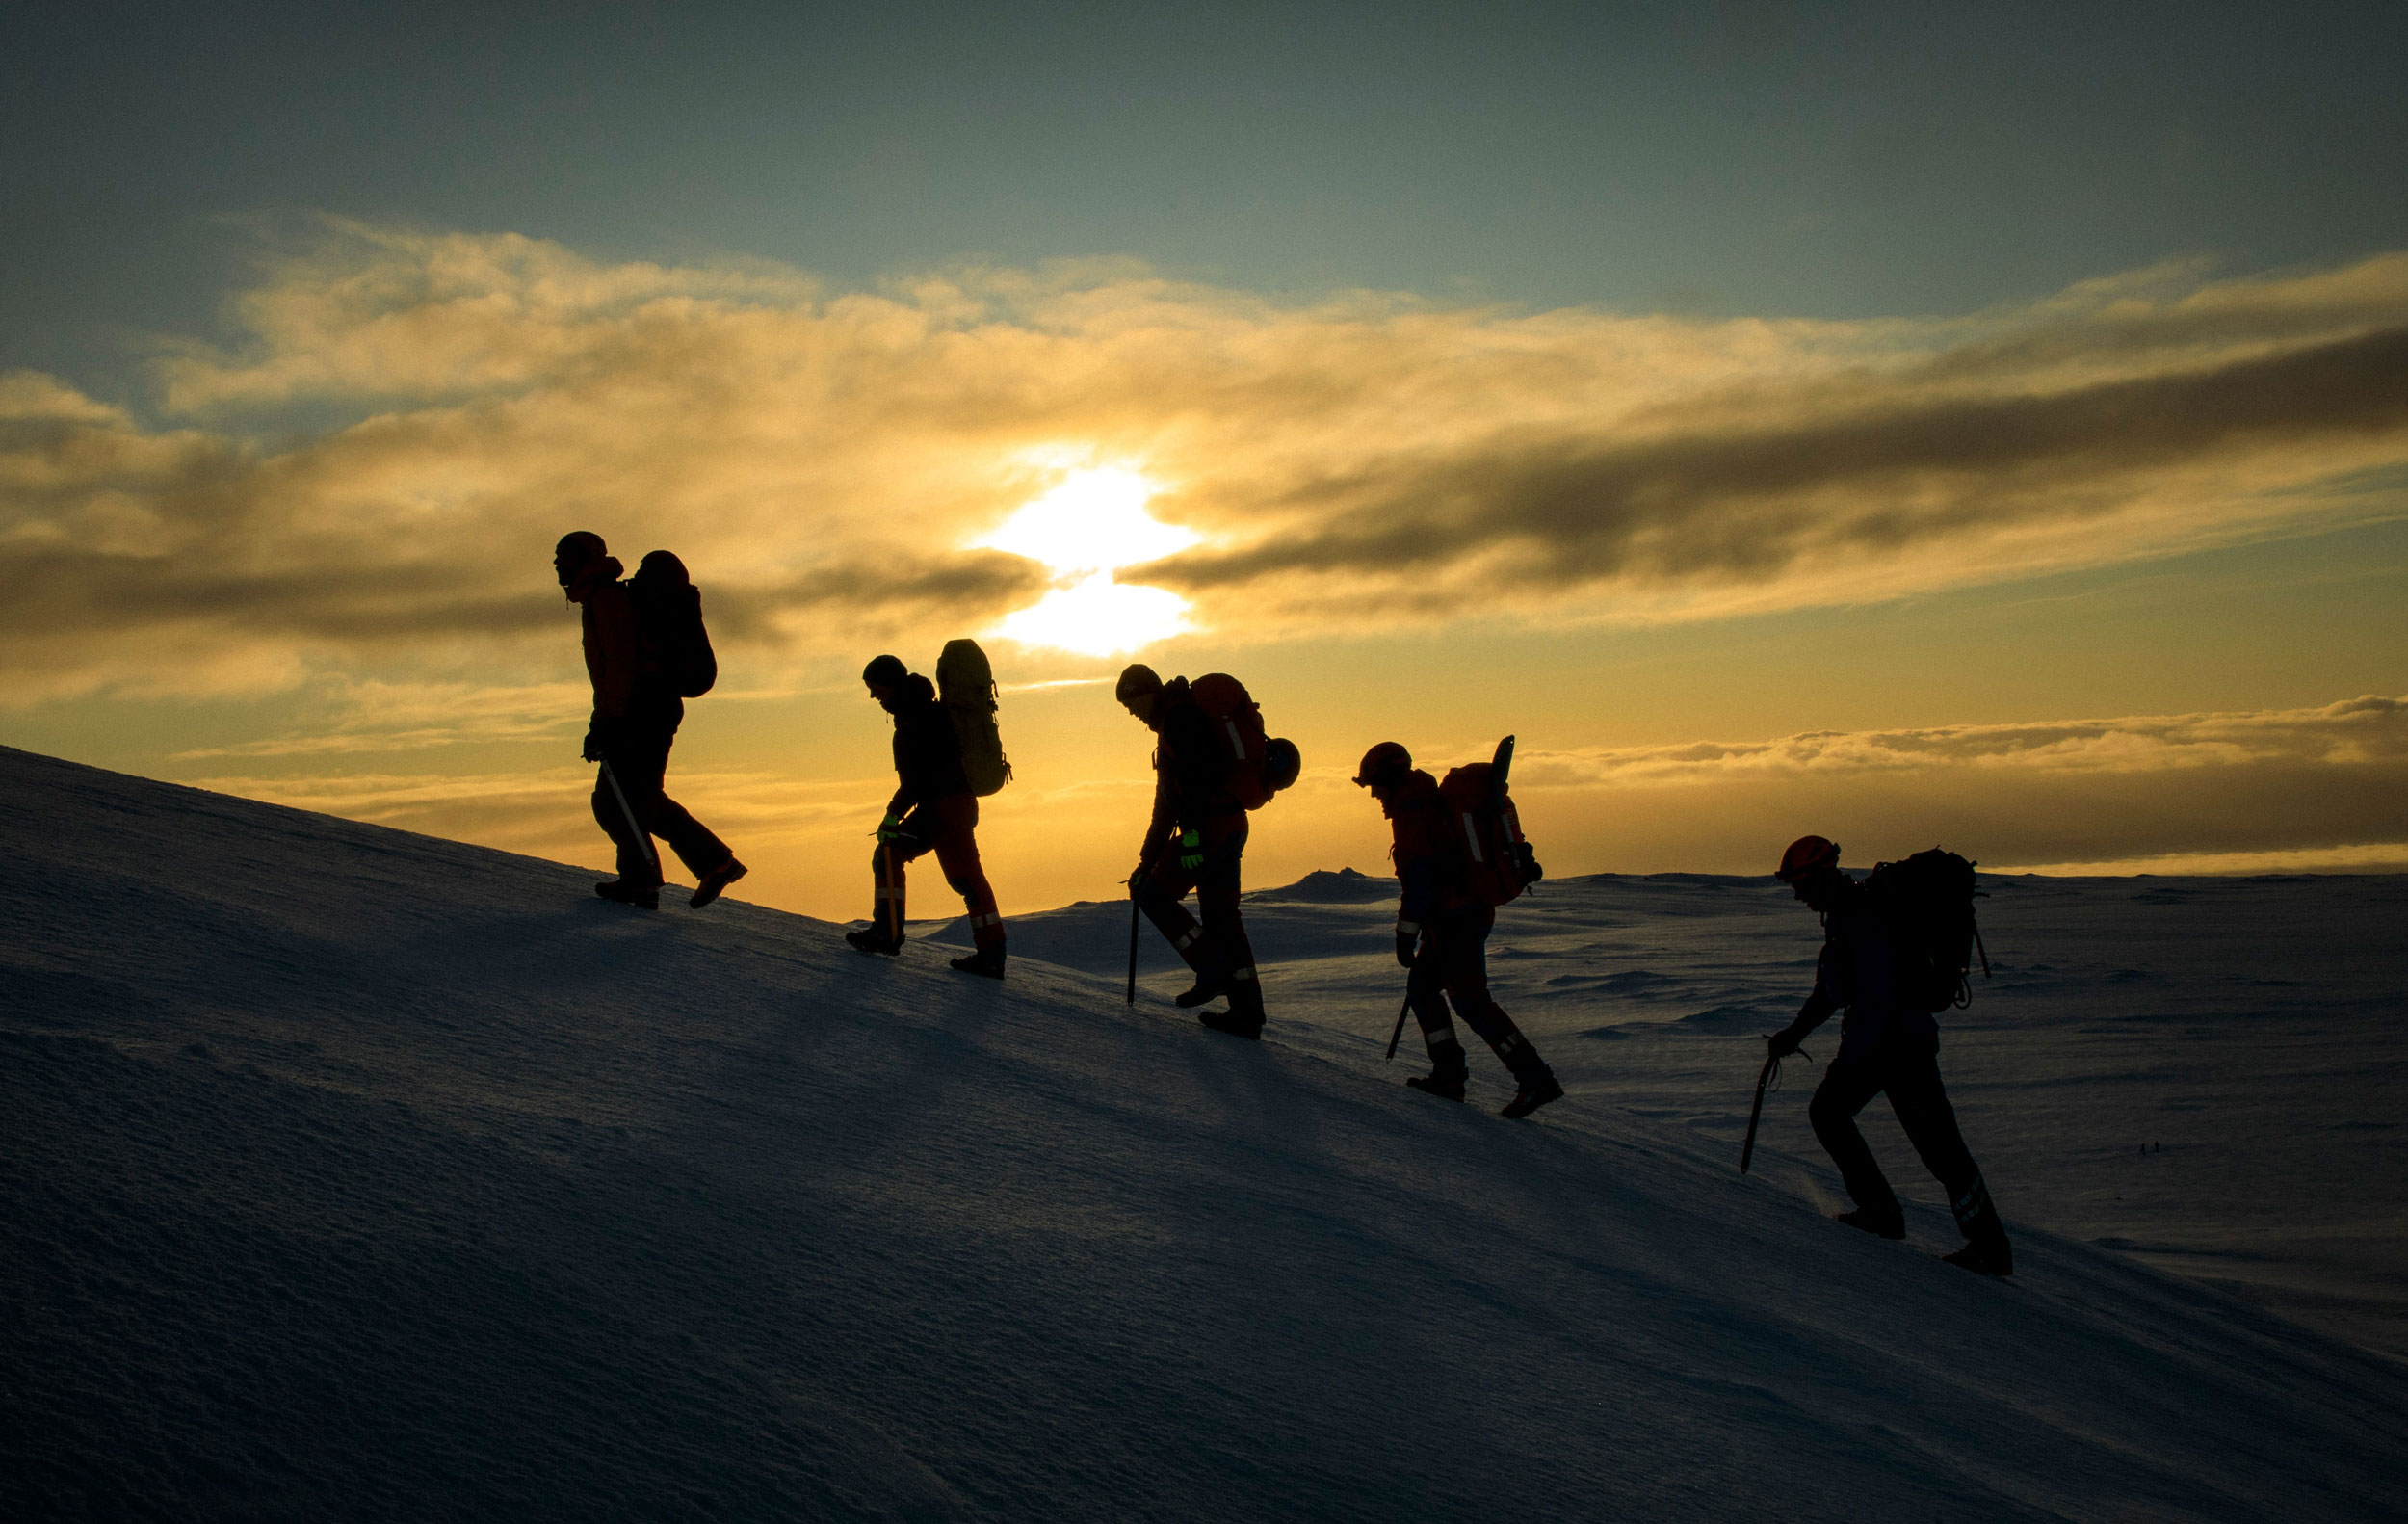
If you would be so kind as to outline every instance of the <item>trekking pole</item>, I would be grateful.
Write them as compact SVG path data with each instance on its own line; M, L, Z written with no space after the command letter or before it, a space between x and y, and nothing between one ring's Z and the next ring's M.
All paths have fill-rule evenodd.
M1768 1052L1756 1087L1742 1150L1740 1170L1743 1173L1748 1171L1765 1094L1768 1086L1777 1087L1780 1058ZM1799 1055L1812 1063L1811 1057L1800 1048Z
M656 880L660 875L660 863L648 833L642 829L607 758L600 760L601 775L607 780L627 823L633 837L641 847L645 857L654 870Z
M1133 1008L1136 990L1138 953L1141 908L1139 886L1150 867L1151 852L1142 855L1138 872L1133 875L1129 884L1132 909L1126 1003Z
M1394 1031L1383 1062L1392 1062L1399 1047L1406 1017L1411 1008L1411 972L1408 971L1406 989ZM1510 737L1502 751L1509 755Z

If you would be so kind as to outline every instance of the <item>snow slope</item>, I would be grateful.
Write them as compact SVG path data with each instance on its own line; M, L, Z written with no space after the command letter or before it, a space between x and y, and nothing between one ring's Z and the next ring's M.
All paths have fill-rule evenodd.
M1131 1012L1112 980L1025 961L1004 988L952 974L924 944L891 963L851 954L829 926L738 904L645 916L597 901L565 867L0 751L6 963L0 1039L0 1516L296 1518L2366 1518L2394 1516L2408 1464L2399 1366L2085 1243L2025 1229L2017 1280L1997 1285L1937 1264L1941 1223L1919 1208L1910 1247L1850 1235L1780 1178L1737 1176L1721 1143L1679 1122L1576 1099L1520 1125L1401 1091L1360 1034L1286 1020L1261 1047L1205 1033L1155 994Z
M2043 1225L2235 1290L2323 1331L2408 1358L2408 877L2075 880L1991 876L1978 912L1993 970L1969 1009L1944 1017L1943 1068L1967 1135L2009 1221ZM1765 1033L1787 1023L1811 985L1818 923L1771 880L1673 874L1553 881L1504 911L1490 948L1495 989L1585 1107L1674 1124L1735 1161ZM1391 959L1394 881L1345 872L1249 895L1246 914L1273 1007L1343 1061L1389 1038L1403 977ZM1015 920L1012 944L1105 976L1126 977L1127 907L1087 905ZM1805 1126L1804 1103L1821 1069L1793 1064L1767 1106L1760 1169L1836 1206L1837 1181ZM1878 1102L1864 1124L1901 1193L1938 1206L1944 1199ZM1494 1105L1510 1089L1495 1064L1475 1063ZM1426 1067L1410 1026L1397 1070ZM1149 932L1145 966L1168 970L1169 955ZM1827 1060L1836 1038L1807 1044Z

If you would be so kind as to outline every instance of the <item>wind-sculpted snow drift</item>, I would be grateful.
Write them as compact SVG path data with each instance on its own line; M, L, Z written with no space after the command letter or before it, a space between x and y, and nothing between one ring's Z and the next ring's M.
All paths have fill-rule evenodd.
M1689 1133L1576 1098L1523 1125L1402 1093L1363 1038L1297 1023L1259 1048L1208 1034L1156 998L1129 1012L1109 980L1023 960L1004 987L954 976L924 947L895 962L858 958L824 924L740 905L642 916L592 899L577 870L0 751L6 1001L0 1019L0 1515L338 1518L2368 1518L2394 1515L2408 1462L2400 1368L2104 1250L2024 1228L2016 1281L1994 1284L1832 1226L1788 1185L1741 1176Z

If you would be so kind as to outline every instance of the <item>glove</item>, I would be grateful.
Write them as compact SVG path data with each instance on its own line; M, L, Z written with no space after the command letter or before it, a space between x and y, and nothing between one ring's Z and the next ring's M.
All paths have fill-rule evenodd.
M1793 1025L1771 1035L1768 1038L1769 1056L1775 1059L1784 1058L1800 1051L1804 1034Z
M582 751L583 760L592 762L602 761L618 744L622 723L619 719L596 715L591 718Z
M908 833L902 829L903 821L901 816L891 810L884 817L876 832L877 840L882 843L904 840Z
M1400 965L1409 969L1415 965L1418 944L1420 939L1418 931L1408 932L1400 927L1396 933L1395 949L1397 961Z
M1184 832L1180 839L1181 854L1179 858L1179 865L1183 871L1191 872L1201 867L1204 860L1204 854L1198 831L1191 829Z

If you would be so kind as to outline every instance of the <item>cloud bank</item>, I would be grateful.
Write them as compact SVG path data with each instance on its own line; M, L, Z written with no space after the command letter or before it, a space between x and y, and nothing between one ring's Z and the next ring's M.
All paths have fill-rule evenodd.
M1767 872L1785 842L1811 829L1842 841L1859 866L1943 842L1998 871L2213 872L2408 869L2408 697L2366 696L2322 707L1795 735L1745 743L1527 753L1517 758L1515 785L1527 821L1556 814L1573 850L1636 872L1699 868Z
M1742 776L1804 776L1816 774L1884 774L1942 768L2063 774L2145 774L2180 770L2293 764L2408 768L2408 698L2367 696L2316 708L1847 732L1813 732L1759 742L1528 753L1516 760L1517 782L1563 786L1601 781L1698 785Z
M628 555L669 544L695 568L723 644L764 669L816 649L985 627L1044 592L1044 566L971 544L1077 462L1134 464L1168 486L1154 512L1203 534L1200 546L1123 575L1192 596L1199 624L1260 639L1459 616L1531 621L1656 620L1895 595L2398 512L2398 491L2364 486L2408 460L2408 254L2331 272L2219 282L2176 266L2089 283L2030 306L1952 320L1810 323L1454 308L1373 293L1293 306L1108 265L970 271L841 296L775 266L601 265L537 240L327 224L318 246L270 267L231 306L237 343L170 345L157 358L159 415L145 420L29 372L0 380L0 618L17 698L93 690L185 693L290 686L311 670L556 668L563 610L548 580L548 546L567 527L596 528Z

